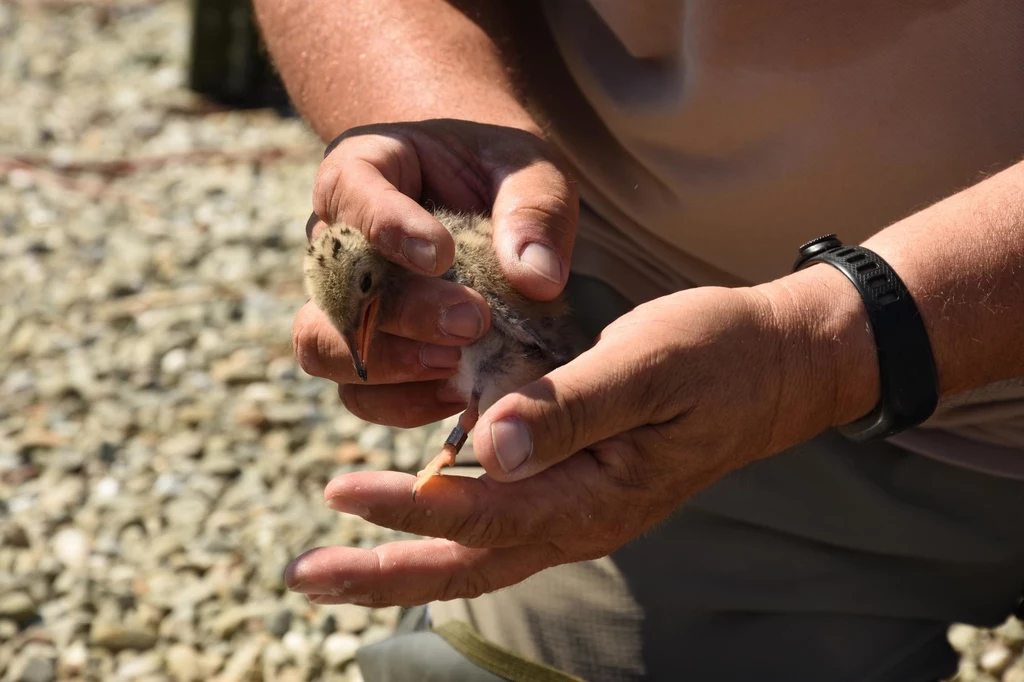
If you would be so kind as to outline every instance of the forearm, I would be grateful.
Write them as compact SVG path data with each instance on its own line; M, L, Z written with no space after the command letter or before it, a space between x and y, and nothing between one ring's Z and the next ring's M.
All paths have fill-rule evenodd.
M269 50L296 107L325 141L348 129L363 124L443 118L456 118L509 126L537 132L537 126L517 100L511 78L493 38L474 21L444 0L254 0L256 15ZM500 25L503 2L459 2L468 11L487 14L481 24Z
M930 338L939 379L940 399L995 382L1024 376L1024 352L1020 351L1024 330L1024 163L1018 164L884 229L862 244L885 258L905 282L920 311ZM872 410L879 397L878 369L872 337L860 297L843 274L831 266L817 265L760 287L784 318L803 331L793 333L808 342L801 347L805 367L814 368L815 377L806 373L787 390L795 397L802 391L809 406L794 412L794 422L813 423L806 411L829 405L828 427L848 423ZM788 364L801 364L793 356Z

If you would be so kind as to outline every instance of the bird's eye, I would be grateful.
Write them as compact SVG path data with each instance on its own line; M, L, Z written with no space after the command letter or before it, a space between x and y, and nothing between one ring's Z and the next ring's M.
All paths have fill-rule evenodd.
M366 272L363 276L360 282L360 288L362 293L367 293L372 285L372 279L370 274Z

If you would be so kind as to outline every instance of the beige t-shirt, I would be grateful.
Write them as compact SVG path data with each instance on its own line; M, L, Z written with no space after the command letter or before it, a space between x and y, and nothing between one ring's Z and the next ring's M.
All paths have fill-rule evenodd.
M763 282L789 273L799 243L832 231L847 243L858 243L897 220L1024 158L1024 1L999 0L545 0L544 9L562 63L531 74L536 106L576 169L585 206L574 261L575 269L602 276L636 302L693 285L733 285ZM1000 475L1024 478L1024 382L1011 382L972 393L943 406L927 424L892 440L917 452Z

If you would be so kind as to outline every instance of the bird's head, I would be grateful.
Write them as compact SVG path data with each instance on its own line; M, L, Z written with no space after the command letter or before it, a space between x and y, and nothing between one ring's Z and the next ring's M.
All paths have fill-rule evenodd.
M307 250L304 269L307 293L317 306L321 309L348 344L356 371L361 380L367 381L366 364L370 345L382 310L389 302L388 292L397 268L377 252L360 232L341 225L332 225L325 229L316 237Z

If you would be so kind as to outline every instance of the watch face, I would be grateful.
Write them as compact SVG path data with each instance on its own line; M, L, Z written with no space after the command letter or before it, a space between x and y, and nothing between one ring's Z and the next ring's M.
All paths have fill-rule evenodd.
M802 245L799 249L799 255L793 267L794 272L798 270L812 258L835 248L842 247L842 243L835 234L828 234L816 238Z

